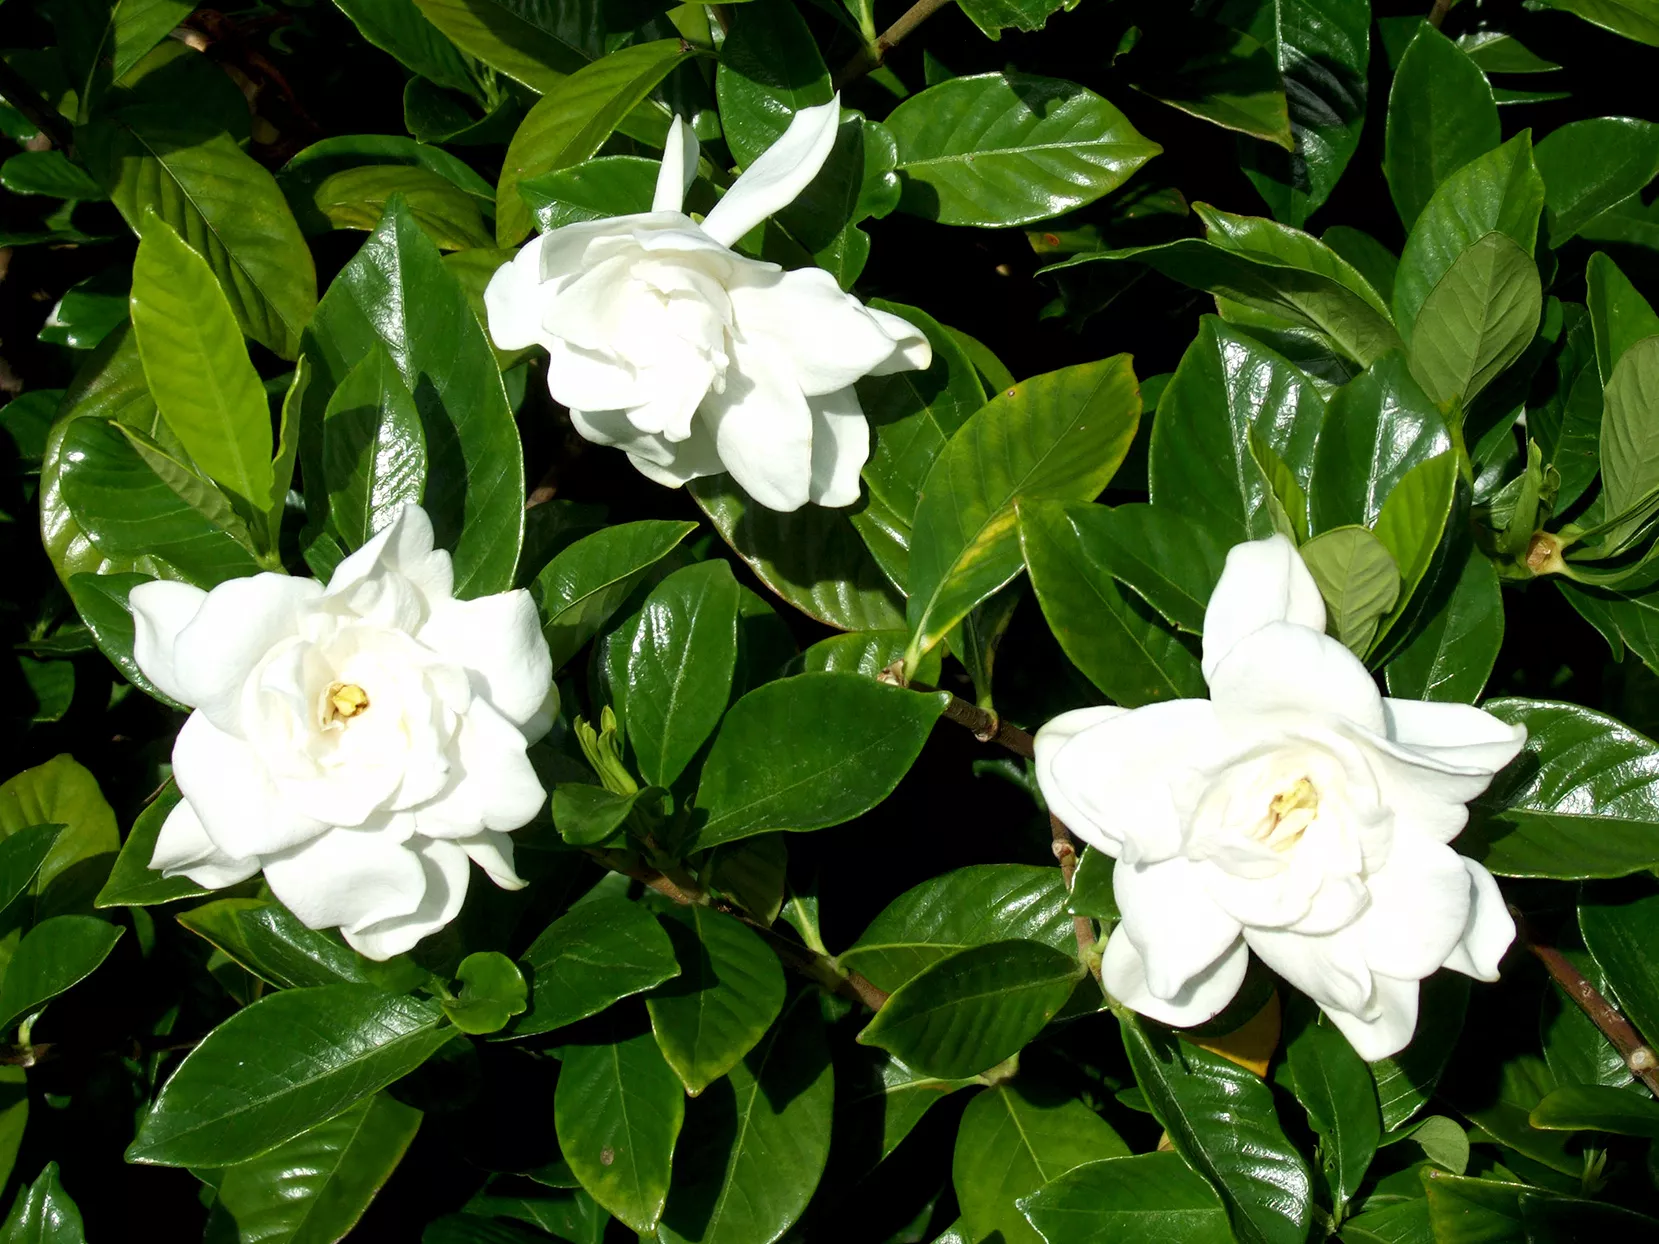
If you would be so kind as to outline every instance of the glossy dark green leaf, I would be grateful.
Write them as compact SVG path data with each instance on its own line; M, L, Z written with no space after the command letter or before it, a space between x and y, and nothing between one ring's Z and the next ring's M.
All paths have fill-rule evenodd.
M1250 438L1253 431L1290 465L1300 480L1308 480L1325 405L1309 378L1286 359L1218 319L1206 317L1164 394L1153 427L1149 459L1150 487L1154 506L1179 512L1226 546L1271 534L1267 482L1251 453ZM1192 445L1216 446L1214 453L1191 453Z
M672 944L660 924L644 907L619 897L584 902L548 926L522 956L532 986L530 1010L516 1022L512 1035L525 1036L551 1030L598 1013L621 998L640 993L676 976L680 971Z
M1437 188L1455 171L1500 143L1500 127L1496 104L1486 77L1468 56L1435 27L1423 23L1400 61L1389 96L1384 170L1395 206L1405 227L1410 231Z
M1142 599L1121 590L1113 580L1112 563L1118 532L1106 507L1023 499L1017 506L1022 553L1044 616L1067 656L1106 696L1127 707L1178 698L1203 698L1206 688L1197 659Z
M476 90L471 69L458 48L422 14L413 0L337 0L337 5L369 42L396 58L403 65L430 82L454 91L471 92Z
M1659 172L1659 125L1626 117L1602 117L1576 121L1555 129L1536 147L1536 160L1545 184L1551 245L1559 247L1603 212L1643 189Z
M1315 455L1308 495L1313 532L1322 532L1346 525L1377 527L1388 499L1412 469L1452 448L1446 422L1409 374L1400 356L1386 357L1333 394Z
M0 166L0 187L14 194L47 196L64 199L100 201L108 196L84 169L73 163L60 150L26 151L10 156Z
M837 1052L836 1074L840 1087L837 1097L833 1135L837 1144L837 1169L852 1169L861 1174L885 1160L933 1107L951 1094L978 1081L968 1078L948 1080L923 1075L882 1049L853 1045Z
M1659 974L1652 961L1651 938L1659 927L1659 899L1645 886L1630 893L1606 893L1595 888L1587 892L1578 910L1579 927L1587 948L1626 1015L1651 1042L1659 1031Z
M673 39L636 45L607 55L551 85L525 118L509 144L496 194L496 238L499 246L512 246L522 240L532 227L531 213L516 189L524 178L568 167L591 157L618 126L676 66L695 53L683 40Z
M777 958L759 935L731 916L700 906L666 911L661 918L673 944L679 974L656 988L646 999L656 1040L670 1066L694 1097L733 1069L756 1045L782 1009L786 987Z
M63 915L46 918L28 930L14 951L0 986L0 1030L9 1029L44 1003L73 987L96 969L110 953L125 930L95 916Z
M550 6L531 0L414 0L423 15L464 52L543 95L566 76L604 54L607 29L601 6L588 1Z
M545 232L572 223L650 211L661 162L634 156L600 156L568 167L521 180L518 189L534 217L537 228Z
M1377 1090L1368 1067L1343 1035L1310 1004L1297 1004L1292 1033L1285 1045L1285 1067L1293 1091L1308 1113L1309 1123L1320 1137L1320 1168L1334 1205L1340 1213L1355 1196L1381 1140L1382 1129Z
M1489 1078L1485 1090L1463 1102L1462 1115L1493 1140L1529 1160L1561 1175L1576 1177L1582 1169L1582 1158L1566 1135L1532 1126L1529 1113L1558 1085L1545 1059L1527 1051L1501 1058L1496 1077ZM1455 1101L1465 1088L1461 1085L1449 1083L1446 1088Z
M322 463L327 494L329 528L349 551L360 547L389 522L405 504L420 504L427 476L426 443L416 402L392 358L378 341L345 377L328 401L322 429Z
M1565 1131L1599 1131L1620 1135L1659 1139L1659 1105L1652 1098L1605 1086L1593 1085L1565 1085L1550 1092L1531 1110L1530 1121L1534 1128Z
M802 14L793 6L749 4L731 11L731 24L721 50L716 87L724 137L739 166L748 166L782 135L795 111L829 102L834 95L829 72Z
M781 832L757 836L717 848L709 855L702 876L708 885L769 928L780 915L786 894L788 854L787 843Z
M999 1236L1007 1244L1044 1244L1044 1239L1027 1220L1016 1203L1085 1162L1128 1156L1130 1149L1105 1121L1081 1101L1037 1084L1017 1081L996 1086L976 1096L965 1110L957 1134L952 1165L952 1181L962 1213L962 1225L976 1239Z
M162 1165L229 1166L266 1152L407 1074L454 1036L454 1029L441 1025L442 1011L436 1004L359 985L333 985L320 988L287 990L264 997L220 1025L189 1053L158 1094L127 1153L129 1161Z
M314 188L310 208L335 229L374 230L393 195L402 197L412 218L443 251L493 246L493 234L487 229L479 200L438 173L414 165L372 164L333 173Z
M1116 189L1162 148L1139 134L1117 108L1090 90L1071 82L1017 73L996 73L951 79L909 97L886 119L898 146L898 171L903 188L901 211L952 225L1009 226L1048 218L1091 202Z
M1278 220L1298 228L1327 199L1357 148L1366 112L1366 77L1369 58L1370 0L1339 0L1335 3L1306 0L1274 0L1254 6L1249 31L1272 56L1283 82L1294 153L1263 143L1240 140L1239 153L1246 174Z
M140 232L146 210L152 210L208 262L244 332L286 359L296 357L301 332L316 306L316 279L312 257L273 177L206 116L172 106L133 104L79 131L76 146L133 231Z
M1419 1022L1411 1043L1397 1055L1368 1064L1377 1086L1385 1131L1394 1131L1411 1119L1429 1101L1462 1031L1469 992L1469 980L1461 975L1443 971L1423 981L1419 1010Z
M1478 154L1465 165L1449 173L1421 211L1403 249L1396 276L1392 304L1395 322L1403 338L1411 344L1422 309L1464 254L1492 232L1506 236L1528 257L1534 251L1546 190L1534 162L1529 134L1524 132L1500 147Z
M128 906L147 906L201 895L209 892L186 877L164 878L159 871L149 868L163 823L182 798L175 784L170 782L139 815L130 830L106 882L96 899L97 907Z
M1275 52L1273 27L1245 29L1225 11L1212 20L1206 15L1168 25L1133 49L1128 64L1138 90L1189 114L1289 152L1294 148L1286 97L1287 88Z
M838 824L860 815L886 798L914 763L945 704L944 693L922 695L851 674L811 673L767 683L742 698L726 713L702 770L695 806L706 815L698 834L697 845L707 847L771 830L810 830Z
M0 912L6 908L29 889L65 826L50 824L40 824L15 829L0 840Z
M1120 1241L1167 1239L1189 1244L1230 1244L1234 1239L1226 1209L1211 1187L1176 1153L1158 1152L1129 1157L1113 1157L1080 1165L1020 1203L1026 1217L1048 1244L1116 1244Z
M36 917L88 910L120 846L115 816L92 773L65 753L13 776L0 787L0 833L8 837L34 825L55 824L64 826L36 873L28 892L37 897Z
M559 669L606 623L653 565L666 556L697 527L694 522L647 520L608 527L570 544L540 571L531 588L542 619L543 633L552 652L554 670Z
M1611 381L1616 364L1630 347L1639 341L1659 333L1659 319L1648 302L1606 254L1599 252L1591 257L1586 267L1587 303L1594 335L1597 364L1604 385Z
M620 693L618 704L641 776L649 783L667 788L680 776L719 723L728 702L737 657L739 588L727 562L717 560L688 566L667 577L650 592L625 636L626 656L611 685Z
M180 925L201 936L258 977L279 988L305 988L344 983L370 983L366 962L334 935L307 928L280 904L253 898L219 899L177 915Z
M33 1183L21 1189L4 1223L0 1225L0 1244L87 1244L82 1216L74 1201L69 1197L60 1180L57 1162L48 1163Z
M1610 717L1574 704L1503 698L1484 707L1506 721L1526 727L1528 737L1521 755L1475 803L1473 823L1459 847L1498 875L1574 879L1622 876L1659 865L1659 750L1653 742Z
M1253 1244L1299 1243L1306 1238L1312 1207L1311 1177L1305 1162L1279 1126L1270 1088L1252 1072L1125 1011L1119 1016L1126 1048L1139 1085L1155 1117L1165 1126L1174 1149L1220 1193L1237 1239Z
M1605 1202L1565 1196L1529 1189L1520 1195L1521 1218L1529 1240L1558 1240L1575 1238L1592 1240L1615 1239L1638 1239L1659 1233L1659 1219Z
M1546 365L1543 400L1528 401L1528 434L1539 443L1544 462L1555 469L1562 481L1555 501L1558 512L1565 510L1581 497L1599 472L1599 441L1603 410L1602 382L1595 355L1594 327L1589 313L1569 304L1564 307L1565 327L1552 359Z
M1436 1244L1498 1244L1502 1241L1523 1240L1527 1237L1521 1221L1519 1198L1525 1187L1519 1183L1455 1176L1427 1167L1421 1175L1426 1190L1430 1224Z
M1139 394L1128 356L1120 355L1100 362L1075 366L1033 378L999 394L958 429L929 472L916 514L909 566L907 617L912 636L905 664L909 671L975 606L1013 579L1023 566L1014 503L1022 498L1087 501L1108 484L1131 444L1140 416Z
M787 514L756 505L728 475L696 479L686 489L727 542L768 589L810 617L839 630L893 629L904 624L904 604L854 528L846 512L809 505Z
M461 1031L475 1036L498 1032L527 1008L528 987L524 976L510 958L496 951L479 951L468 955L456 968L456 977L461 986L457 996L442 1003L445 1016Z
M1504 612L1499 581L1492 561L1476 549L1469 549L1457 581L1409 643L1385 668L1390 694L1398 698L1474 704L1478 701L1496 662L1504 634Z
M1648 0L1544 0L1548 7L1575 14L1586 21L1622 36L1652 46L1659 46L1659 14L1655 14Z
M947 1079L976 1075L1018 1052L1041 1031L1068 999L1082 971L1075 956L1031 940L1003 940L970 947L931 964L898 988L858 1036L861 1043L879 1046L925 1074Z
M884 990L893 991L928 967L967 948L1016 939L1039 942L1064 953L1075 953L1075 925L1068 912L1068 897L1056 868L1014 864L960 867L923 882L895 898L868 926L862 936L836 959L843 968L858 971Z
M1604 407L1599 452L1605 511L1609 516L1632 514L1631 518L1615 526L1606 541L1613 546L1632 534L1641 520L1635 513L1659 482L1659 423L1653 416L1659 405L1659 337L1648 337L1633 344L1618 357L1604 391Z
M128 297L130 290L130 271L122 264L72 285L57 302L37 335L38 340L79 350L89 350L95 347L128 318ZM35 399L44 399L50 391L34 390Z
M1317 584L1326 607L1328 629L1356 655L1363 656L1369 650L1384 617L1393 609L1401 594L1401 571L1386 546L1370 531L1360 526L1341 526L1323 532L1299 548L1300 555Z
M762 1244L779 1239L799 1219L817 1187L830 1152L834 1075L815 996L809 992L799 995L763 1042L731 1069L730 1076L689 1108L684 1147L659 1233L663 1244Z
M402 1159L421 1124L422 1113L382 1092L363 1100L262 1155L214 1173L217 1194L211 1215L229 1217L239 1238L267 1244L333 1244L353 1228Z
M637 805L650 806L650 801L662 799L666 792L657 787L647 787L628 794L621 794L599 786L577 782L564 782L557 786L552 796L551 813L554 824L565 841L576 846L594 846L612 839L623 829Z
M896 662L901 662L910 635L903 629L854 631L831 636L812 645L800 655L800 672L837 672L857 674L873 679ZM941 671L942 649L937 650L918 667L915 681L923 685L937 685Z
M524 493L522 447L490 347L456 278L446 271L436 248L395 200L385 219L332 284L306 334L304 349L316 372L307 403L307 425L318 432L322 421L314 413L376 345L383 346L397 366L420 414L429 465L423 505L433 521L437 543L453 552L456 595L465 599L511 588L522 538ZM323 477L316 460L322 446L302 447L303 473L308 480ZM327 502L313 490L307 498L312 523L322 522Z
M1460 255L1422 304L1411 336L1410 359L1413 373L1434 401L1464 403L1474 398L1514 362L1535 336L1542 309L1542 290L1534 261L1503 233L1494 232L1486 235Z
M655 1230L668 1195L674 1149L684 1120L685 1098L681 1084L648 1031L616 1042L564 1046L554 1106L560 1149L587 1192L610 1213L644 1236Z
M999 38L1001 30L1011 28L1027 31L1034 31L1042 28L1048 17L1063 7L1065 0L968 0L962 10L986 36L994 40Z

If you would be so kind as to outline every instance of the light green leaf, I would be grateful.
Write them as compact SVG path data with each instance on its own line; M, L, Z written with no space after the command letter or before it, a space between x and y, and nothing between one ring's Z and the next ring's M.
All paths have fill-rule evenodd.
M64 827L34 877L28 893L36 896L35 918L87 910L107 875L120 843L114 814L91 772L65 753L16 775L0 786L0 833L7 837L35 825L56 824Z
M1497 660L1504 633L1504 612L1498 576L1490 559L1472 547L1464 556L1463 567L1448 597L1439 603L1412 640L1385 668L1389 693L1397 698L1476 704Z
M1400 570L1386 546L1366 528L1345 525L1325 531L1298 550L1318 586L1326 607L1329 627L1343 644L1361 658L1366 654L1384 617L1392 610L1401 593Z
M1494 231L1484 236L1460 255L1422 304L1411 333L1409 354L1412 372L1432 399L1444 404L1469 402L1510 366L1534 338L1542 310L1542 290L1537 270L1530 257L1505 235Z
M456 999L442 1001L444 1013L456 1028L471 1035L483 1035L499 1032L515 1016L526 1010L528 988L524 977L512 960L500 952L480 951L467 955L456 968L456 976L462 987Z
M333 173L317 184L312 192L312 208L334 228L373 231L392 197L402 195L411 216L441 250L491 247L495 240L486 226L478 199L440 174L418 166L391 164L370 164Z

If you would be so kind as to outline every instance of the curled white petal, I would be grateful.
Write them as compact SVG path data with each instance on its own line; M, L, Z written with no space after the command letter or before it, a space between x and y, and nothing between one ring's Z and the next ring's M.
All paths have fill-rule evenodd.
M170 812L161 829L149 865L167 877L183 875L204 888L215 889L236 884L256 874L261 869L258 857L238 858L226 854L210 839L190 803L181 799Z
M1322 633L1326 623L1325 607L1317 586L1293 544L1281 534L1237 545L1229 551L1223 573L1209 601L1205 614L1202 668L1207 681L1213 679L1216 668L1242 639L1272 622L1287 622Z
M684 197L696 175L699 146L696 136L680 117L676 116L671 125L655 190L652 207L653 212L680 211Z
M1177 1026L1190 1026L1208 1021L1221 1012L1236 995L1248 968L1248 950L1242 941L1236 942L1213 963L1187 981L1180 991L1168 998L1158 997L1148 988L1144 965L1137 947L1119 930L1109 938L1102 959L1102 978L1105 989L1112 996L1137 1011L1161 1022Z
M208 593L192 585L166 580L157 580L135 586L127 598L134 622L133 656L141 671L162 693L184 704L185 688L175 675L174 652L178 637L199 611Z
M839 95L826 104L797 110L784 134L746 169L704 221L703 229L716 240L729 247L758 224L792 202L817 175L833 149L840 120Z

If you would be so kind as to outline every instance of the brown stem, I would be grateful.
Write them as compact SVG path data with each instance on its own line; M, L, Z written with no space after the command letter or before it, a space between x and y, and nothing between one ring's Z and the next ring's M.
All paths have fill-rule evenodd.
M67 152L73 148L73 132L67 121L40 98L27 81L9 65L0 59L0 96L22 114L58 148Z
M1050 813L1053 852L1059 863L1065 888L1068 894L1072 891L1078 855L1076 844L1067 826L1056 816ZM1098 958L1094 953L1096 937L1092 918L1074 914L1074 927L1079 957L1099 982L1101 974Z
M1430 25L1439 29L1456 0L1435 0L1427 19Z
M1560 951L1532 940L1520 912L1512 907L1510 911L1516 922L1518 936L1529 951L1540 960L1552 978L1583 1011L1619 1052L1629 1070L1643 1082L1655 1096L1659 1098L1659 1057L1633 1026Z
M1027 759L1034 757L1034 739L1029 733L1000 719L996 713L978 707L953 695L943 712L945 717L970 729L981 742L994 742Z
M838 91L849 83L879 67L884 63L887 53L930 16L946 5L951 0L916 0L918 1L872 43L867 45L848 61L836 76L834 84Z

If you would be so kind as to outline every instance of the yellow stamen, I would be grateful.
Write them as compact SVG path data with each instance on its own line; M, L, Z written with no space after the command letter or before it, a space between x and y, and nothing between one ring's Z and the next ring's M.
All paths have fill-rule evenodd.
M1317 817L1319 802L1318 791L1307 777L1302 777L1271 800L1269 804L1269 819L1265 831L1257 837L1275 851L1283 852L1294 846Z
M326 698L325 724L338 720L347 720L357 716L368 709L370 701L364 689L360 685L335 682L329 687Z

